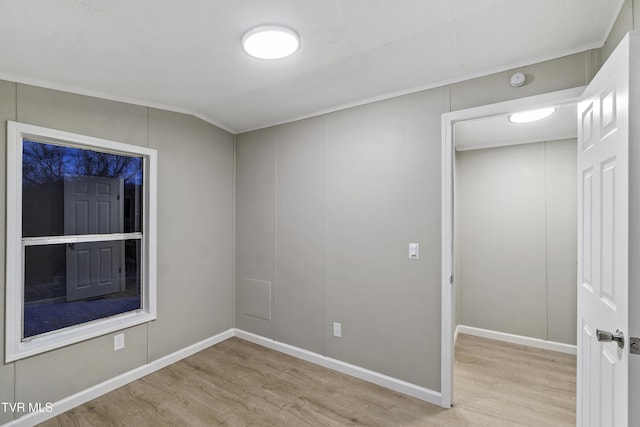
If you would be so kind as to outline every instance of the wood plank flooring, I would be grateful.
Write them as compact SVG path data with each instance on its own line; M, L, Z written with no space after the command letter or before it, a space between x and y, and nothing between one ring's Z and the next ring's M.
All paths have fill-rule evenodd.
M456 345L454 408L446 410L377 386L236 338L232 338L45 422L43 426L343 426L575 426L575 356L529 348L461 334Z

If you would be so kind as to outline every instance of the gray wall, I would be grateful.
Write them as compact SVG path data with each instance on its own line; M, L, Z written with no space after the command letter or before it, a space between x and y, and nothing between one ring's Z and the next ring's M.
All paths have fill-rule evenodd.
M457 152L458 298L458 324L570 344L576 344L576 270L577 256L576 167L577 151L575 139Z
M159 221L158 322L127 329L126 349L113 353L111 334L10 364L0 364L0 401L48 401L62 398L232 327L234 307L237 327L438 390L440 385L440 117L444 112L585 85L594 76L602 56L597 50L517 69L528 74L528 83L519 89L508 86L510 71L238 136L236 171L236 284L233 296L233 179L233 136L190 116L0 81L0 120L16 120L159 149L160 166ZM407 242L421 242L421 260L408 261ZM4 283L0 287L0 334L4 335ZM343 322L343 339L330 336L333 321ZM6 134L0 131L0 164L5 165ZM624 8L625 17L638 15L638 8ZM616 28L626 28L632 20L622 18ZM0 207L0 224L5 222L5 206ZM634 287L631 299L639 301L640 292ZM0 424L13 416L0 412ZM5 188L5 173L0 174L0 188ZM4 263L0 263L0 276L4 277Z
M0 121L13 120L158 149L158 321L125 330L126 348L113 352L113 334L100 337L8 364L0 364L0 402L46 402L59 400L89 387L231 328L233 319L234 136L191 116L13 83L0 80ZM0 335L4 338L4 279L0 288ZM0 133L0 164L4 170L6 162L6 130ZM5 222L5 195L0 198L0 224ZM13 420L13 414L0 411L0 423ZM5 172L0 177L0 188L5 192ZM4 259L5 243L0 246L0 258ZM4 261L0 266L0 276L4 278ZM3 242L5 229L2 225L0 232Z
M518 69L529 76L529 83L520 89L509 86L510 71L336 112L301 121L237 135L237 204L236 327L376 371L435 390L440 390L441 266L441 177L441 114L449 111L585 85L593 74L594 52L587 52ZM408 260L408 242L420 242L420 260ZM332 337L332 322L342 322L342 338Z
M237 250L238 258L236 327L420 384L439 385L439 370L429 369L439 362L429 350L433 346L439 346L437 329L416 328L420 325L439 325L440 310L423 310L423 302L439 298L439 249L424 245L420 261L408 260L407 243L437 240L440 232L439 205L430 202L428 194L439 192L440 172L439 142L425 143L424 135L439 135L439 114L448 108L448 88L440 88L425 94L418 94L238 136L237 150ZM342 322L344 338L333 338L330 327L332 322ZM263 295L255 280L271 282L271 295ZM404 355L403 364L389 363L389 350ZM269 303L274 307L271 320L255 315L268 311ZM264 308L256 313L253 303L261 300Z
M600 52L600 63L603 63L609 56L627 33L633 29L637 29L640 22L640 0L625 0L617 19L614 24Z
M587 84L627 31L637 28L640 22L640 0L627 0L604 48L517 69L527 74L528 83L519 89L508 86L509 71L450 85L448 102L441 89L428 91L307 120L239 135L237 139L237 234L236 327L386 373L439 391L440 347L440 237L433 232L440 219L409 213L405 222L403 209L411 206L402 197L424 198L430 206L421 208L430 213L440 210L440 180L439 176L440 136L439 120L441 113L524 97ZM394 189L401 193L389 198L389 189L384 179L387 162L391 171L398 162L410 167L415 157L421 158L423 168L434 167L425 180ZM403 145L403 153L372 163L364 163L386 144L405 140L405 128L424 126L419 143ZM416 100L433 108L409 115L402 125L387 128L379 122L382 113L385 120L400 120L403 105L416 105ZM631 361L631 402L640 401L640 358ZM401 259L406 253L406 244L416 237L421 238L421 260L406 265ZM640 264L632 262L630 301L640 302ZM631 193L631 231L639 234L640 202ZM403 312L416 311L399 330L396 323L385 324L384 319L402 316ZM631 310L631 335L640 336L640 315ZM281 164L288 157L313 167L308 171ZM332 140L337 116L341 119L342 147ZM333 321L343 322L343 339L330 336ZM301 182L297 195L303 194L299 202L287 199L296 188L297 179ZM630 405L631 419L640 419L640 405ZM638 259L636 244L640 238L631 240L631 259ZM640 151L631 144L632 157L640 165ZM640 186L640 177L633 174L640 168L631 168L631 180ZM355 229L342 228L329 229L351 221ZM297 141L280 139L287 132L296 136ZM395 253L389 258L389 240L393 241ZM268 311L269 319L253 316L246 311L261 315ZM382 278L375 276L382 266L387 267ZM250 305L246 307L243 299L246 288ZM393 235L399 221L407 223ZM639 88L634 88L636 100L640 98ZM369 185L361 180L376 177ZM319 139L322 146L310 146ZM341 179L344 186L334 187ZM340 230L348 230L343 239ZM279 241L286 232L285 243ZM363 333L363 325L371 325Z

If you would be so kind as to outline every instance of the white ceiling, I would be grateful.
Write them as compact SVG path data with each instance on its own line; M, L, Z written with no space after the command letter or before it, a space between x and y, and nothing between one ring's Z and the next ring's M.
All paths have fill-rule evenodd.
M233 132L258 128L393 95L467 79L602 46L624 0L209 0L52 0L40 1L0 0L0 78L190 113ZM296 29L302 37L302 49L290 58L270 62L250 58L240 50L240 39L246 30L264 23L281 23Z
M508 114L486 117L478 119L463 121L455 123L454 133L456 150L461 151L476 149L497 147L545 141L552 141L577 137L577 104L558 106L556 112L548 117L539 121L521 124L513 123L508 120Z

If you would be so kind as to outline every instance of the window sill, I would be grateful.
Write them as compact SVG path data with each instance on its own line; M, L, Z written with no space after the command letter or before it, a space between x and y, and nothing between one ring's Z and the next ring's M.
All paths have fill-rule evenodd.
M86 324L80 325L23 341L15 346L8 340L6 350L5 363L8 363L86 340L145 323L155 320L157 316L144 312L140 311L133 313L128 313L106 319L100 319Z

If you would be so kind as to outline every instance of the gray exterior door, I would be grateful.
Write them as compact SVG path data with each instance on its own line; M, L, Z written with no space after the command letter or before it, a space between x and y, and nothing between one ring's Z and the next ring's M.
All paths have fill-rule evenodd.
M65 182L64 190L65 196L65 235L110 234L123 232L123 180L116 178L81 176ZM95 241L67 244L66 269L67 278L66 287L68 301L97 297L120 291L124 284L124 241Z

